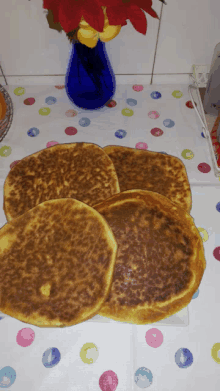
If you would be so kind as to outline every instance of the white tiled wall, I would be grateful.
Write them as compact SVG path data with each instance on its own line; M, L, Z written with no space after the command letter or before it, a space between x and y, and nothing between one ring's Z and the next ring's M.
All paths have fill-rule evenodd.
M125 83L132 80L150 83L154 74L153 83L160 83L172 81L188 82L188 75L191 71L192 64L210 64L215 46L219 41L220 13L220 0L167 0L167 5L163 5L159 0L153 0L153 8L161 18L160 21L147 14L148 28L147 35L143 36L135 30L129 21L127 26L123 27L119 35L113 40L106 44L108 54L118 81ZM51 84L54 80L62 82L66 71L71 46L64 32L60 33L55 30L49 29L46 17L46 11L42 8L43 0L1 0L0 19L0 60L3 71L6 76L8 84L16 84L21 81L28 84L42 83ZM0 75L0 84L5 84L4 79Z

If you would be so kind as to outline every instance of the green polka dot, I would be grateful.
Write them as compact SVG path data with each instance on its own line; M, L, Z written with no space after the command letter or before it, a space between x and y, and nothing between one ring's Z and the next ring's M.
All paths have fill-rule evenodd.
M45 116L50 114L51 110L52 109L48 108L44 107L46 108L42 108L39 110L39 114Z
M173 91L172 96L176 98L180 98L184 95L183 94L181 91L177 90L174 90L176 91Z
M133 110L129 109L130 108L126 108L122 110L122 114L125 116L129 116L129 117L133 115L134 114Z
M18 87L14 90L14 94L18 96L20 96L24 94L25 93L25 89L22 87Z
M89 364L90 364L94 363L97 359L99 355L99 353L96 345L92 343L87 343L85 344L84 344L80 352L80 356L83 362Z
M193 152L192 151L188 149L184 149L181 154L181 156L185 159L189 160L193 158L194 156Z
M11 151L11 147L7 146L4 146L0 148L0 156L2 157L6 157L10 155L12 150Z

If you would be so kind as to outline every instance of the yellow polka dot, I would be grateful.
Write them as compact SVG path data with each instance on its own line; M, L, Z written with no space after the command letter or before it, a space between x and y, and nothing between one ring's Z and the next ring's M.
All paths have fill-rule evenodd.
M92 343L88 343L84 344L80 352L80 356L83 362L88 364L92 364L93 363L97 360L98 356L99 355L98 350L96 345Z
M206 242L207 241L209 236L208 237L208 232L204 229L200 227L197 228L200 233L200 235L202 238L203 242Z
M215 343L212 348L211 353L212 357L216 363L220 364L220 343Z

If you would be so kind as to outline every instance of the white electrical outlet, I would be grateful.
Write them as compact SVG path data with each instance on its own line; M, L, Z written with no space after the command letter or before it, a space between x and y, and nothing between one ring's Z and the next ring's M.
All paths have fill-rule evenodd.
M199 88L202 88L207 86L208 79L210 70L210 65L193 65L192 70L193 68L193 75L196 81Z

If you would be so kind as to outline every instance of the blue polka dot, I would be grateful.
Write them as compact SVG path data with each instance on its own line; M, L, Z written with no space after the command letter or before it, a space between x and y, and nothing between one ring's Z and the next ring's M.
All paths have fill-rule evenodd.
M79 120L79 125L84 126L82 127L86 127L89 126L91 122L89 118L84 117Z
M144 367L140 367L135 373L134 380L138 387L143 388L145 388L151 385L153 380L153 376L151 371L148 369Z
M115 132L115 136L121 139L125 137L127 134L128 133L124 130L120 129Z
M27 131L28 136L32 137L36 137L39 133L39 129L34 127L30 129Z
M57 365L59 362L61 358L61 356L59 350L56 348L48 348L43 354L42 360L43 364L46 368L51 368Z
M167 119L163 121L163 125L166 127L170 128L174 126L175 124L175 122L174 121L170 119Z
M199 293L199 289L198 289L193 296L192 299L196 299L198 297Z
M136 106L137 104L137 100L133 99L130 99L130 98L126 100L126 103L131 106Z
M218 202L216 206L216 209L219 213L220 211L220 202Z
M204 138L205 138L204 134L205 133L201 132L201 136Z
M16 378L16 374L15 370L11 367L10 366L6 366L0 370L0 388L8 388L15 382Z
M193 362L193 356L191 352L186 348L181 348L176 352L175 357L175 361L179 368L188 368Z
M45 99L45 103L47 103L49 105L55 104L57 101L58 100L54 97L50 96Z
M162 97L160 96L162 96L160 92L156 91L154 91L151 93L151 97L154 99L158 99Z

